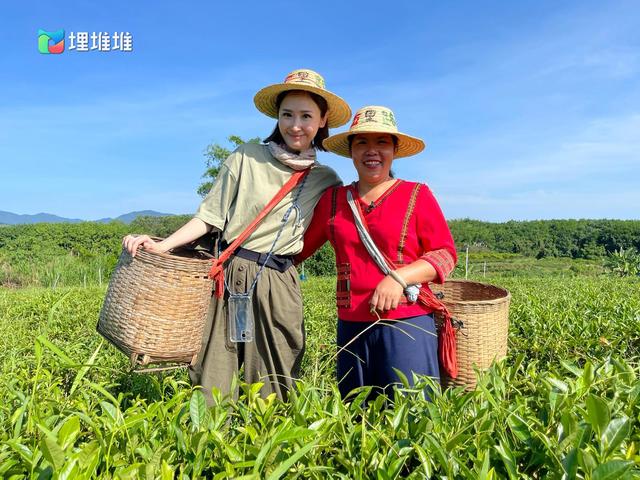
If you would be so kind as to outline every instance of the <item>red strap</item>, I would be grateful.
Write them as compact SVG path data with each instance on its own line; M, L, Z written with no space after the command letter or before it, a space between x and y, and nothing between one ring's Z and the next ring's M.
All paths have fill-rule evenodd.
M450 312L444 303L439 300L427 286L422 286L418 296L418 301L427 307L441 313L443 317L443 324L438 339L438 353L440 365L450 377L456 378L458 373L456 353L456 348L455 331L452 325ZM352 193L356 202L357 209L365 229L370 233L366 218L363 213L359 199L358 193L353 185L351 185ZM397 270L397 267L394 262L389 258L385 252L381 251L388 265Z
M209 278L213 279L215 283L215 293L218 298L222 298L224 293L224 263L234 252L253 232L258 225L285 196L301 183L310 170L308 167L307 169L294 172L290 178L281 188L278 192L251 223L246 228L214 261L209 273Z

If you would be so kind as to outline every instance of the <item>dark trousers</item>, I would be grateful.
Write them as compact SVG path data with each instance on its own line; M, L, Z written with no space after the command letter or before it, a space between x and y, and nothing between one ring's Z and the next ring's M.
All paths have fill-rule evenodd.
M363 386L374 386L373 396L383 392L388 396L392 396L391 388L401 382L394 368L402 372L412 385L412 373L430 376L439 381L439 367L437 354L438 344L435 322L431 314L397 320L387 320L372 326L372 322L359 322L338 320L337 343L340 350L337 359L337 374L340 393L344 399L355 388Z

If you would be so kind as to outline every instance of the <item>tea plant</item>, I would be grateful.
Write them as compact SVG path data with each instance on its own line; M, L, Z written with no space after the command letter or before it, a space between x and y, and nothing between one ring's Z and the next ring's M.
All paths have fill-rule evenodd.
M426 379L397 389L393 399L364 404L367 388L348 405L341 400L334 381L335 325L332 279L312 279L303 283L308 344L303 377L286 402L259 396L260 385L240 385L236 400L214 391L215 404L208 409L201 392L190 387L183 372L143 376L128 372L126 358L94 333L104 288L0 290L0 383L0 478L341 478L345 479L440 478L568 478L589 479L640 478L640 365L640 280L620 278L544 279L493 278L512 292L508 357L481 375L477 390L441 389Z

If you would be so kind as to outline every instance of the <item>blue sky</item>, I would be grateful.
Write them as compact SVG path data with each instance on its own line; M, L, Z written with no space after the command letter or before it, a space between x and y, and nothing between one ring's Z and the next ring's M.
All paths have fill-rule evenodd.
M640 3L633 1L587 1L331 2L166 2L141 0L132 2L14 2L3 6L5 45L0 54L0 209L23 214L46 212L73 218L95 219L147 208L170 213L193 213L200 200L195 192L205 167L203 152L208 143L225 143L228 135L267 137L275 122L256 111L251 98L263 86L281 81L288 72L302 66L323 73L329 88L347 100L354 110L369 103L392 107L402 131L425 139L428 148L419 156L395 161L396 176L429 183L448 218L473 218L495 221L553 218L640 218ZM66 52L60 55L40 55L37 50L37 29L97 32L130 32L133 37L133 52ZM346 183L356 179L351 161L324 153L320 160L336 169Z

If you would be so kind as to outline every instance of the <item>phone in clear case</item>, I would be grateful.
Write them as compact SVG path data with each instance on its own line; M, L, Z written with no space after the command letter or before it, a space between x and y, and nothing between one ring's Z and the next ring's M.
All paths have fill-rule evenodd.
M231 294L228 299L227 311L228 321L228 329L231 341L237 343L254 341L254 325L253 312L251 300L251 296L247 294Z

